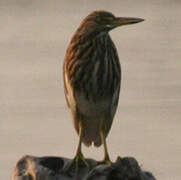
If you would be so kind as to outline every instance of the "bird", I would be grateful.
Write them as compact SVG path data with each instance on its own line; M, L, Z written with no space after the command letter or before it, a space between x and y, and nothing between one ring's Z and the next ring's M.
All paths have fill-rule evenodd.
M64 90L68 108L69 108L73 119L73 123L76 131L79 136L79 140L76 153L71 165L80 163L81 162L88 166L88 164L82 152L82 143L89 147L89 146L93 145L97 147L101 146L103 143L104 151L104 158L102 162L110 165L111 163L107 147L106 138L110 130L118 105L121 82L121 67L116 47L109 34L110 31L120 26L138 23L145 20L141 18L123 17L117 17L110 12L103 10L97 10L92 12L87 16L83 20L73 36L66 51L63 67Z

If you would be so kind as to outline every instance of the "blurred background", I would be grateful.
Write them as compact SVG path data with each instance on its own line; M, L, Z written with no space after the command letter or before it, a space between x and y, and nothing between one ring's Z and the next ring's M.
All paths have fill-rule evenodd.
M181 0L159 0L155 1L145 0L130 0L124 1L116 0L112 1L106 0L93 1L83 0L8 0L0 0L0 97L0 179L10 179L12 173L16 163L23 155L43 156L47 155L73 157L78 143L78 138L73 127L71 117L65 102L62 75L62 66L66 49L73 34L83 18L94 10L109 10L117 16L125 16L138 17L146 19L143 23L117 28L110 33L117 47L122 67L123 77L119 105L110 134L107 139L109 151L113 162L119 156L133 156L138 160L143 169L151 171L160 180L179 180L181 167L181 59ZM86 157L90 157L99 160L103 159L103 148L84 148L83 151Z

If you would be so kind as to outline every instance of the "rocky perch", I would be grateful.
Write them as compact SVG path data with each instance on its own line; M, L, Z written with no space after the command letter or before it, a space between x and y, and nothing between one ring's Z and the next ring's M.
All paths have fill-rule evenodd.
M100 164L96 161L92 159L86 159L90 167L83 166L79 167L78 173L73 172L69 173L65 173L62 169L72 161L68 158L60 157L41 157L27 156L23 156L17 163L14 171L12 176L12 180L156 180L150 172L144 171L142 170L135 159L131 157L120 158L119 156L116 161L116 162L109 166L105 164Z

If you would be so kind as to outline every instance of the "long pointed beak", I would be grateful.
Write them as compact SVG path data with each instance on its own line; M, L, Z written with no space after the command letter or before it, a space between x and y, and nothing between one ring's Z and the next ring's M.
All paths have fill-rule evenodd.
M119 17L115 19L114 24L117 26L126 25L138 23L144 21L144 19L140 18L125 17Z

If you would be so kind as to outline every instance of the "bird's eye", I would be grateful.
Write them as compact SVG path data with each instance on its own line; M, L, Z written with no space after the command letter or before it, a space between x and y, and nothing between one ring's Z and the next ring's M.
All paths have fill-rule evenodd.
M110 21L114 19L113 17L105 17L105 21L106 20Z
M115 18L112 17L98 17L96 18L97 22L102 22L107 23L105 22L111 21Z
M101 18L100 17L96 17L96 19L99 23L101 20Z

